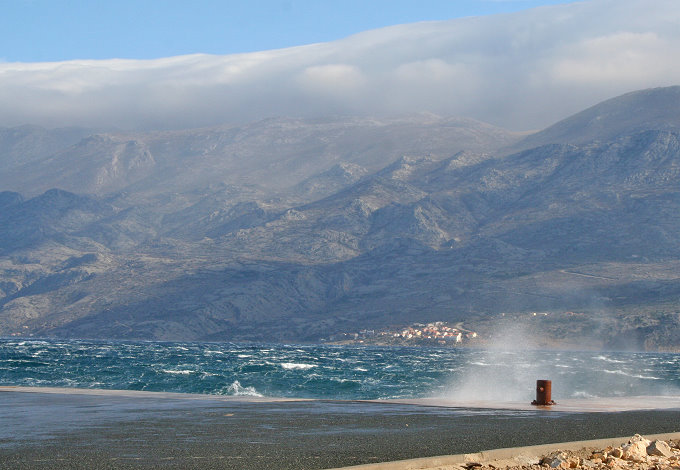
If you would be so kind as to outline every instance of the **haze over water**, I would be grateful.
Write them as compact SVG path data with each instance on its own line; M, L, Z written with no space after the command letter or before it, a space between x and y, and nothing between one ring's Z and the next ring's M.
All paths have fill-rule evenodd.
M342 400L439 397L454 400L532 401L536 378L553 380L553 398L621 397L647 395L680 395L680 354L653 353L535 351L489 351L472 349L327 346L217 343L186 343L17 340L0 340L0 385L137 390L241 396L338 399Z

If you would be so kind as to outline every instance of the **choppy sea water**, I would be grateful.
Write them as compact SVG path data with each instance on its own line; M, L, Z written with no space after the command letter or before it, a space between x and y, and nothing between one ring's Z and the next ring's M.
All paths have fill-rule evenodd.
M59 387L157 391L242 396L313 398L342 400L439 397L463 400L527 401L534 397L536 379L552 379L553 398L619 397L645 395L680 395L680 354L541 351L489 351L472 349L376 347L210 343L128 342L0 339L0 385Z

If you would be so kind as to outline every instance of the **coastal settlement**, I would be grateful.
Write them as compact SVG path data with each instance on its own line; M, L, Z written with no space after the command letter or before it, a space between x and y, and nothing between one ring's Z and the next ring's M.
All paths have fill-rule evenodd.
M363 329L357 332L349 332L337 333L322 341L331 344L357 344L390 345L418 346L427 345L454 346L469 345L479 338L476 332L463 328L460 323L454 325L441 321L424 324L417 323L404 327L395 327L378 330Z

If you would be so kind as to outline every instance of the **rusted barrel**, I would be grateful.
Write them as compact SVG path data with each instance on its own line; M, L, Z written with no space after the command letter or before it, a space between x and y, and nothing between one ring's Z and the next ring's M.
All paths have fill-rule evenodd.
M556 404L551 397L551 380L537 380L536 387L536 399L531 403L534 405L547 406Z

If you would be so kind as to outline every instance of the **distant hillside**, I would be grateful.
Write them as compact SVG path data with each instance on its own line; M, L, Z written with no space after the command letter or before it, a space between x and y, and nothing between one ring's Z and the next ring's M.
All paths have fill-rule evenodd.
M379 123L357 120L308 123L284 119L237 128L123 136L92 136L45 160L57 180L91 189L91 195L52 189L37 195L0 192L0 334L143 339L294 341L318 341L338 333L435 321L460 323L486 337L500 329L520 329L541 339L544 347L680 349L680 131L667 104L679 91L675 88L639 92L607 101L535 135L539 142L557 140L507 155L494 151L515 138L512 134L474 122L425 117ZM110 185L86 186L97 180L84 161L99 169L113 162L152 161L111 175ZM48 184L49 174L25 167L16 176L13 186ZM598 135L587 122L594 119L603 125Z
M0 145L7 145L9 150L0 151L0 164L5 169L0 174L0 188L19 192L26 196L33 196L52 188L109 197L124 192L134 197L147 198L169 193L190 193L214 185L257 186L266 191L279 191L300 183L339 164L356 165L375 171L403 155L429 155L435 158L444 158L464 149L480 152L492 152L517 140L520 135L470 119L438 117L427 113L392 119L342 118L322 120L272 119L246 124L176 131L141 133L88 133L82 130L65 135L60 131L49 131L39 128L21 128L0 130ZM23 136L16 142L8 137L15 134ZM83 134L88 135L79 139L66 139Z
M680 130L680 86L657 88L632 92L603 102L574 115L524 139L509 148L514 151L532 148L548 144L558 143L581 144L592 141L606 142L623 135L635 133L646 130Z
M0 160L3 168L3 172L27 164L54 154L75 144L79 141L95 132L94 129L70 128L47 129L36 126L26 125L12 128L0 128Z

